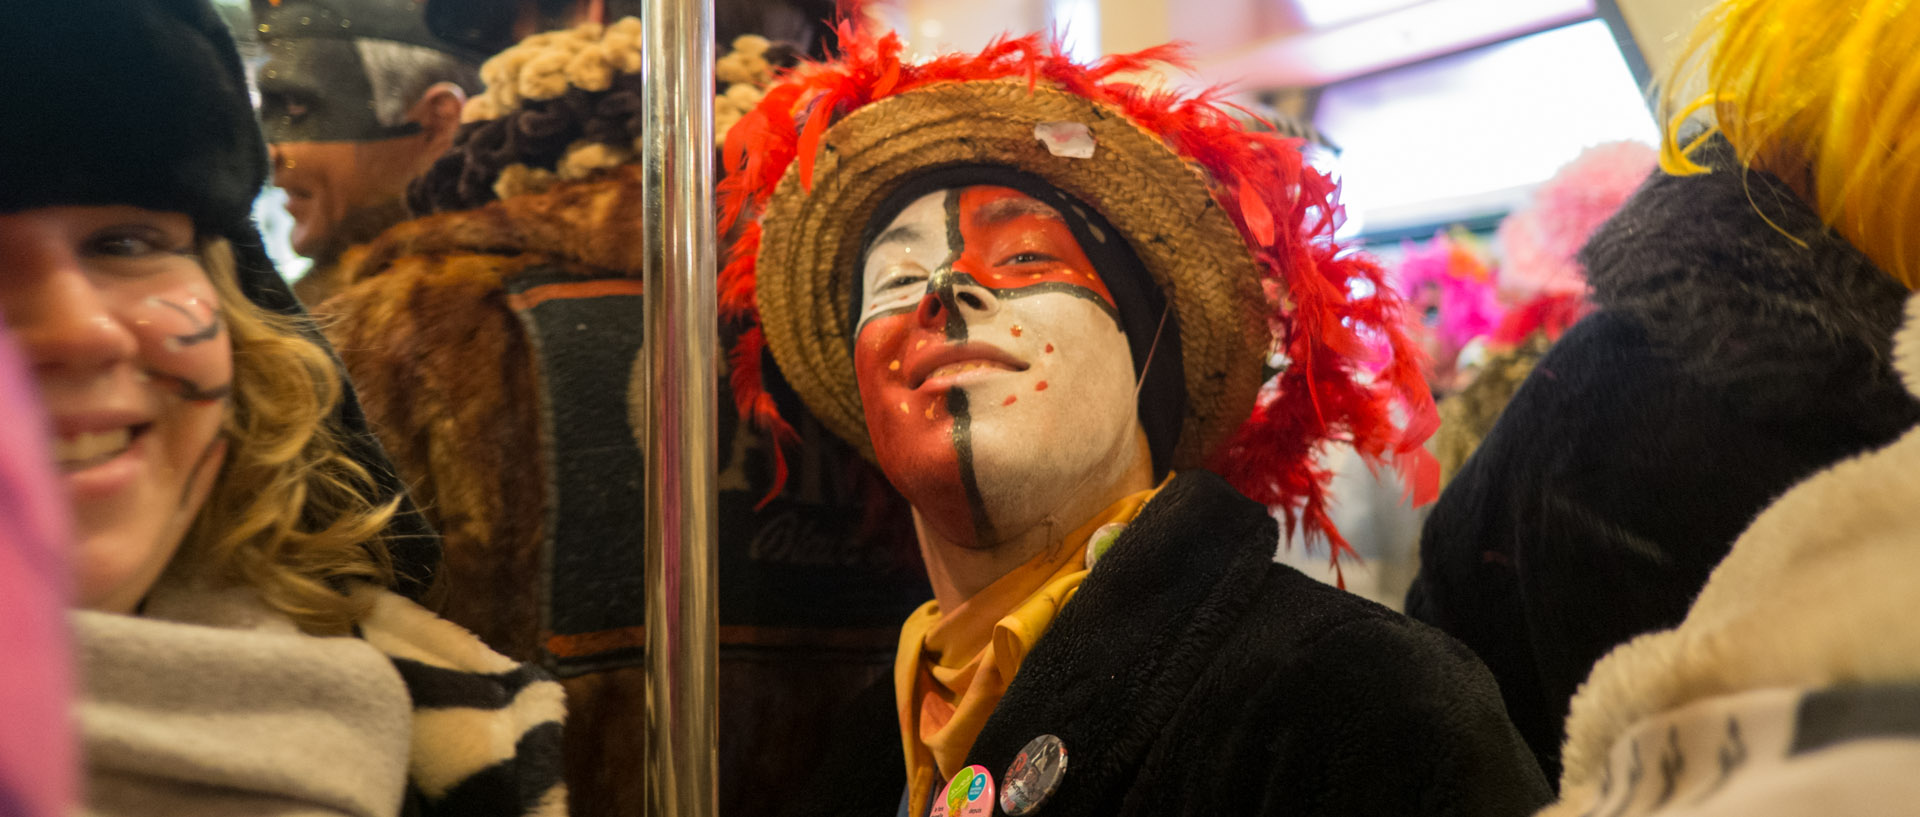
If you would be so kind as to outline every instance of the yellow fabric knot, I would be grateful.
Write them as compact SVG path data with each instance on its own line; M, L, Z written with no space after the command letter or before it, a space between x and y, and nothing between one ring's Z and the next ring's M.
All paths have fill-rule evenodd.
M962 768L967 755L1028 653L1075 594L1089 572L1084 559L1087 544L1094 532L1111 523L1130 523L1166 483L1121 498L1065 537L1058 545L1008 573L948 613L931 600L911 615L903 626L894 672L897 710L905 755L912 813L924 813L936 780L946 780Z

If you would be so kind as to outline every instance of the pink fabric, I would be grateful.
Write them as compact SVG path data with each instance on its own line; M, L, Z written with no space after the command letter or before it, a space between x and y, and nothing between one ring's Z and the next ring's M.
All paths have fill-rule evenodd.
M10 334L0 327L0 817L52 817L69 813L74 800L77 762L69 722L70 671L66 616L70 577L66 562L69 531L67 504L52 466L48 431L28 370Z

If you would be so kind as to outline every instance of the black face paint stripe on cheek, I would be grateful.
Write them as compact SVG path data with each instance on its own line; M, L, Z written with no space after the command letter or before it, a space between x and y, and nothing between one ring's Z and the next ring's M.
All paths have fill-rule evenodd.
M997 298L1004 300L1048 294L1063 294L1091 301L1113 320L1117 329L1122 329L1120 314L1114 305L1096 291L1080 285L1065 282L1049 281L1015 288L1003 289L987 287Z
M942 273L942 281L954 285L964 284L987 290L1000 300L1006 300L1048 294L1063 294L1089 301L1098 307L1114 321L1117 330L1125 331L1119 312L1111 302L1096 291L1080 285L1062 282L1044 282L1021 287L1001 289L982 284L965 272ZM878 319L910 312L918 308L918 303L885 309L865 316L855 328L856 339L867 324ZM951 301L943 299L943 303L949 310L947 330L950 338L966 340L965 321L960 321L958 336L954 337L952 324L957 316L957 309Z
M873 321L891 316L909 313L917 309L919 304L915 303L886 309L875 312L864 317L855 328L854 337L856 341L867 324Z
M222 443L223 436L217 433L200 454L189 472L177 504L177 509L184 509L187 505L202 470L211 460L214 450Z
M962 488L970 510L976 544L993 542L991 521L987 516L975 473L971 443L969 404L964 390L954 388L947 391L947 405L953 420L951 439L955 449Z
M217 338L222 321L219 310L214 310L205 324L189 310L178 304L163 299L157 301L160 305L170 308L185 317L195 327L194 331L184 335L170 336L180 346L190 346Z
M1091 302L1113 320L1117 330L1125 331L1118 310L1108 299L1093 289L1076 284L1058 281L1047 281L1019 287L999 288L981 283L968 273L944 270L936 275L946 292L962 284L991 292L996 299L1003 300L1050 294L1064 294ZM943 302L949 309L949 337L953 337L952 323L959 312L953 302L943 295ZM910 310L915 307L900 307L875 314L866 320ZM957 340L966 340L964 321L960 321L962 325Z
M204 388L184 377L147 369L147 376L174 384L182 398L191 402L210 402L226 398L231 392L231 382L212 387Z

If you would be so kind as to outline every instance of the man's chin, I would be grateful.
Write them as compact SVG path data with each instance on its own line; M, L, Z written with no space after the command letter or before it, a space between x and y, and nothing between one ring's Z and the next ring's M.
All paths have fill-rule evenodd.
M321 254L327 245L324 236L315 236L311 230L297 223L290 236L290 247L298 255L309 258L314 258Z

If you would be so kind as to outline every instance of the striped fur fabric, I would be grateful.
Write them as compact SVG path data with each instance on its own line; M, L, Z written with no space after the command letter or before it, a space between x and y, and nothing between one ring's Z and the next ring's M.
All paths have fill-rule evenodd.
M376 594L370 613L360 622L360 636L391 659L412 697L413 715L406 815L475 817L563 817L567 812L566 788L562 780L561 733L566 701L561 686L532 664L522 664L495 653L472 634L393 593L368 589L361 591Z

